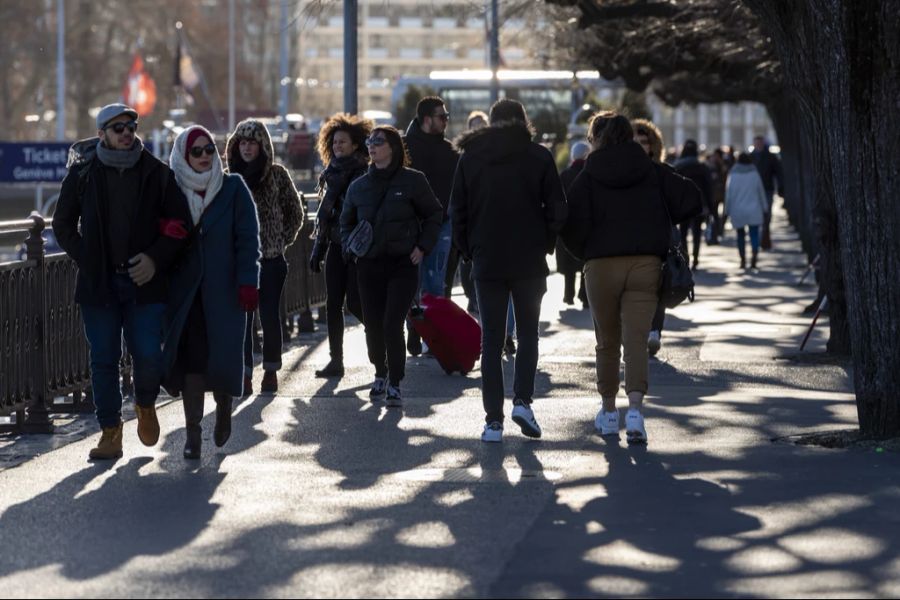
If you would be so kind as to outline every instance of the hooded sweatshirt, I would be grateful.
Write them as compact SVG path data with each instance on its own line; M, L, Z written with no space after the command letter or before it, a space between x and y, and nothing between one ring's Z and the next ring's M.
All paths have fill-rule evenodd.
M464 133L456 144L462 150L454 181L450 208L454 244L462 256L473 260L472 278L479 280L506 280L545 277L549 274L545 256L553 252L557 235L566 221L566 200L552 155L546 148L531 141L531 132L523 122L511 121Z
M293 243L305 219L305 210L289 173L282 165L274 163L274 152L270 134L263 123L253 120L245 120L238 124L234 132L227 141L225 153L228 173L243 174L256 204L259 221L260 239L263 258L275 258L284 254L285 249ZM240 157L239 142L244 138L256 140L260 146L260 158L248 164Z
M443 133L437 134L424 133L417 119L413 119L406 130L405 142L411 159L411 167L424 173L435 195L443 208L443 220L447 219L451 190L459 155L451 142L445 138Z

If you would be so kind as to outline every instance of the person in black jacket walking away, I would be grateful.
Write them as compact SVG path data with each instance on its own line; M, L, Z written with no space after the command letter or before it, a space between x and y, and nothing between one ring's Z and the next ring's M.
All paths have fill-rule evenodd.
M351 184L346 194L340 220L342 245L347 260L351 259L350 235L363 220L373 227L372 244L357 261L357 274L369 359L375 367L376 378L370 391L370 397L374 402L386 396L388 407L402 407L402 399L399 385L405 374L405 350L403 325L418 286L418 269L423 259L435 246L441 227L442 209L423 174L407 167L410 161L399 132L391 126L380 126L373 130L366 142L371 160L368 172Z
M687 234L690 229L692 236L693 259L692 268L696 269L698 265L700 247L703 236L702 227L711 211L712 195L712 176L708 167L703 163L699 161L697 142L689 139L683 145L681 155L674 165L675 171L679 174L693 181L701 192L703 209L700 215L687 220L679 224L682 242L686 247L687 241Z
M458 146L463 152L456 172L451 201L454 243L463 258L471 260L483 330L482 347L483 402L486 415L482 441L502 442L504 387L501 359L506 331L506 316L510 293L512 297L518 333L519 347L515 362L514 405L512 417L528 437L540 437L542 433L531 408L538 357L538 327L541 303L549 273L546 256L554 251L557 235L565 222L566 200L553 158L547 149L532 141L534 130L527 118L524 106L517 101L504 99L491 106L489 127L467 133L459 139Z
M763 226L761 244L762 250L769 250L772 246L771 242L770 227L772 215L772 209L776 188L780 196L784 197L784 174L780 158L769 150L769 145L764 136L758 135L754 137L752 159L761 177L767 198L768 208Z
M318 151L325 168L319 179L319 192L320 198L314 244L309 266L313 272L321 272L323 260L325 264L326 292L326 310L330 356L329 364L315 373L317 377L342 377L344 373L343 354L344 314L343 310L345 296L350 313L362 322L362 314L356 278L356 266L353 262L345 263L342 255L339 221L346 192L352 182L365 173L368 167L368 152L364 143L373 128L373 122L356 116L340 113L331 117L322 127L319 133Z
M652 161L633 137L632 125L624 116L595 115L590 124L590 137L595 150L590 154L586 166L569 191L569 215L563 235L566 246L576 256L585 260L585 274L597 341L597 379L603 405L595 420L595 426L602 435L619 435L619 416L615 404L619 385L620 347L624 344L626 391L630 406L625 418L627 440L631 443L646 443L647 435L641 410L644 396L648 389L647 337L657 304L661 262L669 247L671 221L680 221L701 213L700 193L694 184Z
M588 308L588 304L583 273L583 263L572 256L565 247L561 239L559 239L556 246L557 269L564 277L565 282L563 302L568 305L574 304L576 275L582 273L581 284L578 295L584 309ZM585 142L576 142L572 147L570 153L572 160L571 164L559 174L564 189L567 193L578 174L582 171L591 147Z
M60 245L78 266L75 300L80 306L90 352L93 399L102 433L98 446L90 451L90 459L113 459L122 456L122 429L119 366L123 333L132 359L139 439L145 446L154 446L161 432L154 407L162 379L162 330L167 298L168 270L186 244L191 221L189 207L169 167L153 156L136 136L138 113L122 103L103 106L96 118L98 137L77 143L71 148L69 171L63 181L52 227Z

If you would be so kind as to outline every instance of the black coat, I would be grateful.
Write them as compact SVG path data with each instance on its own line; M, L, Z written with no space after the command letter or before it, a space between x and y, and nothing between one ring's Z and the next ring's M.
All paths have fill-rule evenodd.
M566 220L566 200L554 160L549 150L531 141L531 133L523 123L512 122L469 132L461 137L458 146L463 152L456 171L450 208L454 244L462 256L473 261L472 278L484 280L536 278L549 275L546 256L554 251L557 236Z
M764 187L767 193L772 194L777 188L779 195L784 196L784 176L781 162L778 156L772 153L767 146L765 148L753 151L751 156L763 182Z
M376 173L375 165L371 165L367 173L351 183L346 194L340 219L342 246L346 253L348 237L360 220L366 220L374 225L373 243L365 258L408 256L416 246L427 254L432 250L437 241L441 226L441 206L435 198L424 175L418 171L401 166L389 181L382 181Z
M556 254L557 268L558 272L565 274L574 274L583 270L583 262L575 258L566 248L561 238L557 241L556 248ZM560 178L564 189L567 195L578 174L583 170L586 161L583 158L575 161L560 173Z
M329 242L341 244L340 227L339 221L343 206L343 201L347 190L352 181L365 174L368 168L366 157L357 153L351 156L333 159L319 177L319 188L322 194L317 213L316 242L324 248Z
M96 156L81 161L79 154L89 150L95 139L76 144L70 152L74 159L64 179L53 219L53 230L60 245L78 265L75 302L92 305L105 305L114 301L111 285L113 267L109 254L108 232L109 218L109 201L102 169L106 168ZM130 231L129 256L145 253L153 260L157 272L150 281L137 289L137 302L143 304L167 302L167 271L187 242L160 235L160 219L174 219L180 221L188 231L192 226L192 219L186 200L169 167L145 149L134 168L140 171L140 187ZM84 179L79 181L84 168Z
M676 161L674 166L676 173L690 180L697 186L701 193L702 199L703 212L709 214L714 210L713 206L712 187L712 174L709 168L696 157L685 157Z
M428 134L422 131L418 122L415 118L409 125L406 132L405 141L411 160L411 167L424 173L435 196L441 204L443 211L443 220L447 218L453 179L459 157L458 153L451 142L445 138L443 134Z
M701 213L702 208L700 192L692 182L664 166L653 163L638 143L630 142L591 152L583 171L576 179L569 191L569 215L563 234L565 245L574 256L586 260L605 257L651 255L663 257L667 252L670 239L671 223L678 223Z

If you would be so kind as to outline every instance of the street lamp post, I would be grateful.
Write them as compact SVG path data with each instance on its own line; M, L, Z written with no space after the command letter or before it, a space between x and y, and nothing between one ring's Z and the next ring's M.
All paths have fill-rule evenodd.
M358 0L344 0L344 111L350 114L356 114L358 110L358 76L357 53L357 24Z

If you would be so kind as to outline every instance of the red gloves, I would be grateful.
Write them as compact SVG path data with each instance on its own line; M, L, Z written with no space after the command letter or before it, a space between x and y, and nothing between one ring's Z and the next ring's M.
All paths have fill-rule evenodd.
M249 285L240 285L238 292L238 301L241 309L247 312L252 312L257 309L259 301L259 295L258 290L256 287Z
M178 240L182 240L188 237L188 233L182 221L175 219L159 219L159 233L163 236Z

